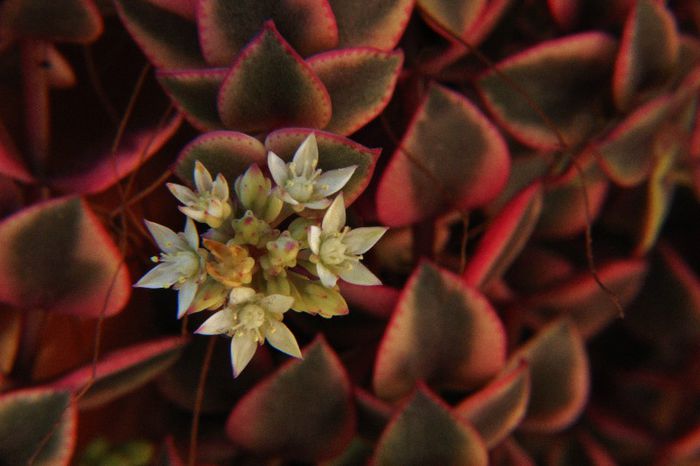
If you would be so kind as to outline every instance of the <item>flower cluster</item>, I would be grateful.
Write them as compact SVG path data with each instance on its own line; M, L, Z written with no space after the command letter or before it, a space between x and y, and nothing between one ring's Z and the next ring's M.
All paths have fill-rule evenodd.
M147 227L162 251L153 261L158 264L134 285L147 288L173 288L178 290L178 319L187 314L206 310L215 311L195 332L207 335L223 334L231 338L231 356L234 376L238 376L252 358L258 346L266 341L275 348L294 357L302 357L295 337L282 320L288 309L329 317L347 313L347 307L336 286L339 279L358 285L378 285L380 280L360 262L363 256L387 231L382 227L349 228L346 224L344 197L341 190L352 176L357 166L325 171L318 168L318 147L312 133L297 150L291 162L287 163L271 151L268 155L268 168L276 186L265 176L257 165L253 165L233 183L235 197L231 195L228 182L220 173L214 180L202 163L196 161L194 171L195 190L176 184L167 184L170 191L182 204L178 209L187 216L184 232L177 233L161 225L146 221ZM195 221L206 226L200 242Z

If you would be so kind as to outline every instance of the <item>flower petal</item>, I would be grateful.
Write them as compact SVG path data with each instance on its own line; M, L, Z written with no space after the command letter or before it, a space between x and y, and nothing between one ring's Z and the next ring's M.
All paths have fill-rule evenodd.
M325 197L336 193L347 184L357 168L357 164L353 166L337 169L327 171L321 174L317 180L317 184L319 187L319 192Z
M175 263L167 262L163 263L159 264L143 276L134 286L144 288L169 288L178 281L180 274Z
M373 247L389 228L383 227L363 227L349 231L344 237L342 241L347 247L347 252L357 255L363 254Z
M296 167L295 174L298 176L303 176L308 179L310 178L313 173L318 162L318 149L316 139L314 133L310 133L297 150L293 158L293 161Z
M229 198L229 188L228 183L225 177L219 172L213 184L212 189L212 193L214 198L223 202L228 202Z
M346 217L343 194L341 192L334 200L324 216L322 223L322 228L323 232L339 232L345 225Z
M193 301L187 311L189 313L195 313L207 309L213 310L223 306L229 293L228 289L223 285L214 279L208 278L198 289Z
M234 335L231 344L231 357L234 378L238 376L248 364L254 355L258 345L252 334L247 332Z
M273 152L269 150L267 161L269 170L272 177L275 182L278 186L283 188L286 181L287 181L288 177L287 164L278 156Z
M322 283L325 287L330 288L334 287L336 283L338 278L336 274L335 274L322 264L318 262L317 267L317 272L320 279Z
M167 187L173 196L184 205L188 205L196 203L197 199L197 195L189 188L185 186L173 183L166 183Z
M185 314L192 303L196 294L198 286L195 280L190 279L185 281L180 287L178 293L178 309L177 318L179 319Z
M208 192L212 190L213 186L213 181L211 175L204 165L200 162L196 160L195 164L194 177L195 185L199 193Z
M187 243L192 250L195 251L199 248L199 238L195 223L190 217L188 217L185 224L184 233L184 237Z
M247 287L238 287L231 290L229 297L229 304L236 305L241 304L248 301L254 297L256 293L254 289Z
M277 321L269 321L271 328L271 330L267 332L266 339L269 344L275 348L289 355L297 358L301 358L301 352L295 337L284 323Z
M320 247L321 229L315 225L310 225L308 232L308 240L309 246L312 252L317 255L320 253Z
M294 298L287 296L279 294L273 294L265 297L259 302L267 311L279 314L283 313L290 309L294 302Z
M195 332L196 334L210 335L214 335L226 333L233 327L234 323L232 311L227 308L217 312L207 319Z
M315 201L303 203L306 208L320 210L326 209L331 203L331 200L327 198L323 198Z
M345 281L352 284L370 286L377 285L381 285L381 282L369 269L359 262L349 262L353 266L349 268L339 268L339 276Z
M187 249L184 240L177 235L174 231L162 225L145 220L145 224L159 247L164 253L172 253L180 250Z
M206 212L198 208L193 208L182 206L178 206L178 210L188 217L192 218L194 220L201 223L206 223L207 217Z

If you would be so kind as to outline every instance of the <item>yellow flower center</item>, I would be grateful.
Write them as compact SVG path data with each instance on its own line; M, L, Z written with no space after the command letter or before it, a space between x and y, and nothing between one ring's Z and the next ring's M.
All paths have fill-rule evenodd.
M263 308L256 304L246 304L239 312L239 323L247 330L255 330L262 326L265 320L265 312Z
M323 263L329 265L339 265L347 259L346 252L347 246L342 243L340 235L336 234L327 238L321 243L319 255Z

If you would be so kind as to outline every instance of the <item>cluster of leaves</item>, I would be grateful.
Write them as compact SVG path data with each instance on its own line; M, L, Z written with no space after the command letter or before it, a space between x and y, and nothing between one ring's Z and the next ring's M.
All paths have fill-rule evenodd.
M140 439L162 444L157 462L180 465L185 451L191 464L548 464L692 464L700 459L700 378L696 375L700 343L700 257L695 246L700 188L700 11L694 0L534 1L490 0L114 0L6 0L0 7L0 230L0 462L46 464L149 461L152 452ZM297 246L325 233L340 233L343 199L351 227L380 224L391 227L366 260L385 285L359 287L334 280L341 271L324 265L318 244L300 256L306 267L267 253L282 234L265 235L283 225ZM302 358L289 360L261 346L240 378L232 379L226 338L179 335L195 329L232 335L241 320L242 284L303 312L284 315L301 348L275 344ZM319 169L326 173L355 166L333 208L322 196L301 198L293 182L311 177L285 165L312 134L317 142ZM161 293L131 293L131 277L144 273L153 248L143 217L178 228L182 225L163 185L173 174L190 187L169 185L187 215L213 228L202 251L192 222L181 236L152 222L146 225L164 251L161 263L138 284L178 288L179 305ZM222 306L227 298L238 320L224 328L191 311ZM235 285L220 263L228 252L243 269ZM282 223L292 211L302 214L302 226ZM279 186L274 195L263 171L270 159L269 174ZM236 180L237 201L229 203L228 182ZM341 319L317 319L307 314L325 313ZM174 327L177 307L183 328Z

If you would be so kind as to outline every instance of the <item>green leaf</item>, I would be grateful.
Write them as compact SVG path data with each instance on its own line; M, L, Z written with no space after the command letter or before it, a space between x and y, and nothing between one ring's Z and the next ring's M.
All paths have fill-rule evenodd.
M357 412L358 433L363 437L374 441L379 437L390 420L392 413L392 407L365 391L358 387L355 387L355 401Z
M365 0L361 2L341 0L328 0L335 15L339 34L339 48L366 46L388 51L394 48L399 41L410 19L413 7L413 0Z
M679 39L672 14L663 4L652 0L639 0L631 11L626 22L613 76L613 95L618 109L625 111L630 109L640 96L664 84L673 75L679 55Z
M372 464L379 466L400 465L404 466L443 465L484 466L488 464L487 452L482 440L473 427L454 418L447 407L434 395L420 387L392 421L378 442Z
M224 0L199 0L198 5L198 25L203 51L208 63L215 66L228 66L237 54L260 30L268 19L274 21L281 34L303 57L336 47L338 43L338 29L330 6L326 0L238 0L233 2Z
M21 334L21 328L22 316L21 312L3 306L0 310L0 379L11 371L18 353Z
M411 224L444 213L446 209L466 210L481 206L494 198L505 184L510 166L509 151L500 134L478 109L463 96L433 83L415 114L404 136L400 147L393 155L379 184L376 200L379 218L389 226L401 226Z
M346 205L350 205L365 190L371 179L381 149L371 149L363 146L347 138L323 131L313 131L316 137L319 153L319 159L318 168L325 171L357 165L357 169L342 190ZM266 149L274 152L285 161L291 161L298 147L313 130L294 128L292 129L286 128L271 133L265 140Z
M305 349L302 360L292 360L255 387L236 405L227 422L227 433L236 444L255 453L269 455L279 455L285 458L308 462L335 457L351 442L355 428L355 417L351 402L350 383L340 361L323 339L319 338Z
M77 423L77 415L75 405L69 392L44 389L27 389L8 393L0 396L0 457L5 465L25 465L34 456L33 464L39 466L68 465L74 449ZM41 446L47 435L49 439Z
M331 117L331 100L323 84L311 69L291 47L278 32L273 23L269 20L261 32L239 54L225 79L220 91L218 101L219 112L225 127L250 133L267 132L282 126L299 126L321 128L327 125Z
M201 135L188 144L181 152L176 162L174 171L178 177L187 182L190 186L194 186L193 172L196 160L201 162L214 177L220 173L224 176L231 187L238 176L244 173L247 168L253 163L264 167L266 154L264 146L256 139L246 134L232 131L215 131Z
M227 73L225 69L193 69L189 70L162 70L157 73L158 80L174 103L192 125L202 131L222 129L223 125L218 114L217 101L219 90Z
M372 456L373 450L373 445L368 441L360 437L356 437L341 454L329 461L319 463L319 466L359 466L366 465Z
M508 436L520 423L525 415L529 399L530 387L529 368L525 362L511 370L507 370L492 381L488 385L459 403L454 409L454 414L459 418L469 422L473 425L483 438L488 448L493 448Z
M487 0L461 0L457 1L443 0L417 0L418 7L421 11L429 24L433 25L438 29L446 29L450 31L455 35L462 36L470 29L471 25L475 22L486 5Z
M96 317L102 313L109 316L119 312L128 301L131 291L128 273L117 248L100 222L83 201L75 198L61 198L34 205L3 220L0 224L0 244L6 245L0 251L0 270L4 278L0 284L0 300L24 309L41 309L46 311L90 317Z
M367 48L354 48L327 52L313 56L307 62L325 85L330 95L333 111L331 119L325 130L344 135L352 134L373 119L383 111L392 96L403 61L403 53L399 51L385 52Z
M204 67L205 63L200 51L197 30L195 23L170 10L162 8L159 0L114 0L117 10L126 28L151 62L158 68L184 69Z
M110 353L100 359L95 369L95 376L89 390L78 400L78 408L83 409L88 409L100 406L129 392L141 386L157 376L165 370L178 359L187 340L179 337L172 337L164 339L136 345ZM69 390L75 393L80 393L92 379L93 367L90 365L72 372L52 383L50 387L60 390Z
M497 373L503 367L505 356L505 333L501 322L486 298L477 291L467 286L456 276L427 263L418 266L407 283L382 339L375 364L373 384L377 395L385 399L395 400L407 395L419 381L424 381L434 387L463 390L475 388Z
M603 33L590 32L565 37L541 43L496 65L497 71L488 71L477 80L477 87L490 111L502 126L521 142L532 147L544 149L557 149L561 144L551 125L556 125L568 147L584 140L599 125L605 105L606 93L599 91L605 88L609 80L616 49L615 41ZM502 73L511 81L517 83L517 89L503 78ZM527 93L527 98L521 92Z
M59 41L86 43L94 41L101 33L103 29L102 19L96 6L89 0L6 0L0 9L0 30L5 34L19 38L33 38L44 39L52 42Z

